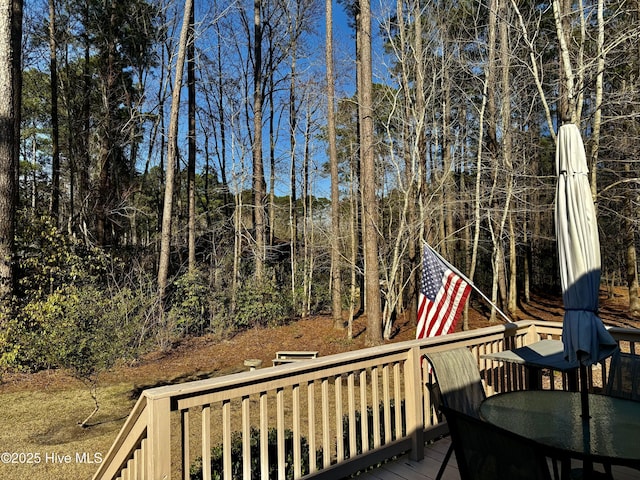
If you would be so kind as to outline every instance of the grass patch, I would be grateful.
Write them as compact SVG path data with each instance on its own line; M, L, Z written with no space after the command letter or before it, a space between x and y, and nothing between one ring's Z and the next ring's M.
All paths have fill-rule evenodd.
M130 384L118 384L98 389L100 409L86 429L78 425L93 408L93 402L87 390L82 388L54 391L25 391L0 395L0 410L2 414L0 433L0 455L4 455L0 464L0 477L4 480L21 480L27 478L31 480L73 480L90 479L97 469L99 460L105 456L133 405ZM3 452L13 453L12 463L6 463L7 455Z

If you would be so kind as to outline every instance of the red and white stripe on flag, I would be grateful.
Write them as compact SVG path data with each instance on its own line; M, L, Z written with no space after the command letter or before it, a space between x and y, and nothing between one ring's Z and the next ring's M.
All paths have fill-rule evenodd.
M418 303L416 338L423 338L432 337L453 332L471 289L470 285L446 265L429 247L425 246L423 255L422 270Z

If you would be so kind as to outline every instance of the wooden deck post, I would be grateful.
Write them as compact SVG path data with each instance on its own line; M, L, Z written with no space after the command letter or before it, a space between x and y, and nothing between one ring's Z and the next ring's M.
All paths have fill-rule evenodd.
M171 480L171 460L170 413L171 413L169 396L156 399L152 398L148 398L147 402L148 416L148 430L147 437L148 445L147 465L148 479L153 480Z
M422 398L421 394L422 390L422 381L420 348L416 346L411 348L407 354L407 360L404 371L405 377L406 415L406 422L407 434L411 436L411 450L409 455L412 460L418 461L424 459L424 424Z
M543 339L537 330L536 325L531 325L528 329L526 336L526 345L531 344L539 341Z

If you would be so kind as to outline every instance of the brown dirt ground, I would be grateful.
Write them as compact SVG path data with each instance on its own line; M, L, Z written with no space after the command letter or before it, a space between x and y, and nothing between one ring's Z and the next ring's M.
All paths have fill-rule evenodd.
M238 334L228 339L221 339L210 335L186 340L178 344L170 352L156 352L146 355L132 364L120 365L102 377L99 383L103 386L124 381L131 382L138 391L148 387L213 377L245 370L244 359L262 359L263 366L270 366L277 350L308 350L317 351L323 356L364 348L366 317L355 319L352 340L347 339L346 332L334 329L330 316L315 316L311 318L294 321L282 327L252 329ZM31 374L6 374L0 387L0 394L14 391L45 390L57 390L71 387L78 382L63 371L50 370ZM601 290L600 313L605 324L627 327L640 327L640 320L627 314L628 300L626 289L618 288L612 296ZM513 316L513 320L533 319L555 321L561 321L563 309L561 295L535 295L529 304L521 306ZM415 338L415 321L402 316L395 323L395 329L391 343ZM469 310L470 329L488 326L488 308L475 302ZM458 330L463 324L460 320Z

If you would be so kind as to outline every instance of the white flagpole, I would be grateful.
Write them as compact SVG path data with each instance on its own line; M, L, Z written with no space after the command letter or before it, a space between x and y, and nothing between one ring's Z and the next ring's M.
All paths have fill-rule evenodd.
M466 282L483 298L509 323L513 323L513 321L499 308L478 288L474 285L472 281L449 262L427 243L425 241L424 245L428 247L436 256L456 274L462 278Z

